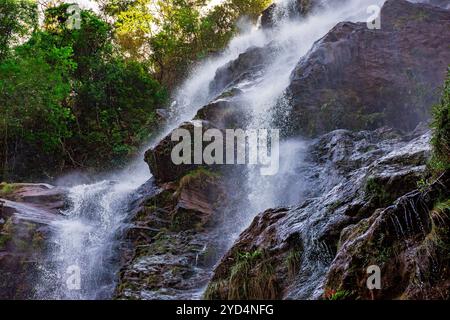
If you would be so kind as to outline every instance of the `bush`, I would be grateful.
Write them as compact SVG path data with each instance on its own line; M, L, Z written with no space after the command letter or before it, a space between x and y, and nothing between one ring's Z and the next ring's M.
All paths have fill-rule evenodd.
M441 101L433 107L433 121L432 123L433 135L432 139L433 153L429 166L435 175L441 173L450 168L450 66L449 68L446 81L444 85Z

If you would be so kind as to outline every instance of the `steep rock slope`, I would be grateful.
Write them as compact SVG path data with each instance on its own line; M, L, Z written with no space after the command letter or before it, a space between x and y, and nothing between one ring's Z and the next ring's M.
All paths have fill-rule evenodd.
M322 298L325 289L338 294L346 291L338 286L325 288L326 276L341 243L340 239L342 230L372 216L376 210L392 203L399 197L415 189L425 170L425 163L429 154L429 135L420 128L410 135L384 128L373 131L355 132L340 130L323 135L312 143L306 154L312 154L303 167L305 182L315 186L308 200L296 207L272 209L259 215L217 266L204 297L212 299L281 298ZM291 119L287 119L294 133L318 135L336 128L373 129L385 124L408 131L428 116L429 103L438 99L436 90L444 77L446 62L450 61L449 53L442 41L448 39L447 21L448 11L425 5L388 1L383 9L384 30L369 31L365 24L341 23L315 45L293 72L288 92L294 107ZM131 223L128 239L132 244L121 271L116 298L166 299L199 297L211 276L211 269L226 247L216 236L223 230L215 228L225 218L224 204L233 200L227 198L227 180L230 176L220 168L192 166L174 166L169 155L174 144L168 135L157 146L146 153L146 159L161 191L146 200ZM245 127L247 113L239 100L246 87L263 76L264 64L274 53L274 47L270 44L264 47L253 47L217 71L209 89L217 98L199 110L195 119L200 120L205 128L226 128ZM195 223L178 223L178 208L184 207L180 196L184 191L192 201L182 221ZM386 44L391 53L396 52L395 41L399 43L396 59L384 64L387 52L377 56ZM407 113L402 111L400 115L405 117L395 123L389 121L394 112L397 119L398 105L404 106L411 101ZM370 53L367 60L360 59L359 52L371 47L378 53ZM372 76L369 66L377 62L380 69L377 73L380 80ZM414 29L416 25L431 33L422 36ZM379 92L375 89L380 84L390 88L388 92ZM188 122L179 126L192 132L193 124ZM355 64L360 78L348 80L356 73L350 64ZM299 101L311 102L312 107L307 110ZM405 17L398 26L394 26L394 19ZM330 91L335 95L330 104L327 95ZM409 47L416 48L417 54L410 54ZM362 101L373 103L368 110ZM194 183L193 189L187 186L183 181ZM220 195L208 201L208 195ZM238 211L227 217L231 221ZM428 17L435 14L438 22ZM423 85L427 90L416 90Z
M381 30L369 30L365 23L354 23L342 22L332 29L324 38L317 42L308 55L303 58L294 70L288 92L293 103L292 122L300 133L310 135L321 134L338 128L355 129L372 129L385 125L404 130L412 130L418 123L429 116L429 106L437 101L436 89L441 86L445 77L446 68L450 61L450 51L447 46L450 41L450 11L425 4L415 4L402 0L387 0L381 11Z
M316 140L309 148L309 152L312 156L309 160L310 167L319 169L309 171L312 179L323 186L318 196L307 200L297 207L273 209L259 215L220 262L204 297L211 299L262 299L279 298L302 299L322 297L326 275L340 245L340 234L345 227L356 224L404 194L416 188L416 184L425 170L425 163L429 155L429 133L420 134L404 137L390 130L365 131L357 133L341 130L330 133ZM355 265L363 270L364 265Z

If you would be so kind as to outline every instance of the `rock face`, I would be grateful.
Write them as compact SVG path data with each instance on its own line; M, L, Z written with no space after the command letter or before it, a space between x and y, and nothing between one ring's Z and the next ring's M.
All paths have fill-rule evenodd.
M175 165L172 159L172 149L180 142L172 141L172 133L161 140L155 148L148 150L145 154L145 160L149 166L152 173L156 180L160 183L170 182L180 178L185 174L197 167L195 164L189 164ZM175 130L187 130L191 139L193 139L195 127L201 128L200 131L203 134L207 127L207 123L201 122L196 124L189 122L182 124ZM191 163L193 163L193 148L191 148ZM192 140L190 145L194 146L194 141Z
M375 211L372 216L344 229L341 235L339 250L328 273L325 292L342 293L349 299L357 298L364 299L448 299L450 295L450 249L449 245L450 209L450 177L448 173L440 177L437 181L421 190L416 190L398 199L392 206ZM366 284L368 276L367 271L370 266L377 266L380 271L380 286L378 290L368 290Z
M261 73L264 68L265 64L272 56L276 48L270 45L262 47L252 47L245 52L240 54L238 58L228 63L217 70L214 79L210 84L209 91L215 94L219 94L225 90L231 88L237 84L244 82L250 82L255 80Z
M286 1L280 4L274 3L270 5L267 9L263 11L261 18L261 26L264 28L271 28L275 27L277 19L282 15L287 16L291 18L297 18L305 16L312 10L318 8L323 7L323 1L317 0L295 0L293 1Z
M120 272L118 286L115 294L116 299L191 299L200 297L202 287L206 285L210 277L211 267L218 258L219 238L214 227L221 218L219 214L220 208L224 203L224 187L219 175L202 168L197 168L183 176L179 181L163 184L157 192L144 201L130 223L127 235L129 249L124 258L125 263Z
M212 205L206 194L216 194L218 185L179 192L180 182L199 166L174 166L168 156L173 144L168 136L154 149L147 152L146 159L162 191L146 204L136 223L144 222L150 236L136 240L134 230L130 236L136 248L122 274L117 298L171 298L201 297L199 288L209 283L204 297L208 299L242 299L371 298L371 292L362 281L366 275L367 262L371 262L361 248L350 246L362 227L376 219L383 210L417 188L417 183L423 179L430 150L430 133L423 129L426 125L416 127L421 120L427 119L429 106L437 100L436 88L441 85L450 56L445 44L449 41L449 12L436 7L399 1L388 1L382 9L382 30L368 30L366 24L340 23L315 45L294 70L287 92L293 107L289 125L294 128L293 132L316 137L305 154L310 154L302 168L308 199L295 207L270 209L258 216L218 264L211 279L210 269L220 255L220 250L210 253L212 247L219 245L211 239L218 231L210 226L223 212L215 197ZM225 128L246 127L245 110L240 109L239 96L245 92L246 86L264 76L264 64L275 52L270 44L261 48L253 47L217 71L209 90L217 98L199 110L195 118L203 123L204 128ZM413 278L404 276L404 283L395 294L387 290L374 298L416 297ZM189 214L181 220L191 222L174 228L173 221L180 207L184 215L186 203ZM355 262L353 270L347 263L357 251L367 260ZM385 271L392 275L404 274L403 269ZM192 133L192 122L180 126ZM225 199L225 190L220 182L220 198ZM402 253L412 252L408 246L399 248ZM426 289L425 294L435 298L436 293ZM334 130L337 128L369 130L365 131ZM383 226L377 233L387 233ZM150 204L156 200L157 204L155 209ZM409 213L414 213L415 207L410 207ZM445 268L446 260L438 265ZM444 284L440 292L445 292Z
M50 234L49 224L58 218L58 212L65 206L65 190L42 184L1 184L0 191L0 207L0 299L28 299L33 298L39 263L45 256L47 239Z
M342 230L376 214L378 209L391 204L397 198L417 188L417 182L425 172L425 163L429 155L429 133L422 134L418 132L404 138L393 130L381 129L376 131L366 131L355 133L344 130L334 131L319 138L310 147L308 152L311 156L307 164L309 174L303 179L313 181L315 185L315 194L297 207L269 210L259 215L248 229L243 232L235 244L219 264L205 294L206 299L264 299L285 298L294 299L321 298L323 294L323 287L328 270L336 254L342 248L340 240ZM312 168L320 168L317 172Z
M429 106L437 101L436 91L443 83L447 66L450 62L450 51L447 46L450 41L450 12L430 5L410 3L402 0L387 0L381 11L381 30L369 30L365 23L356 23L341 22L322 39L315 44L310 53L305 56L294 70L288 92L292 99L293 107L292 118L298 132L308 135L318 135L338 128L355 129L371 129L386 125L406 131L411 130L421 121L427 119Z

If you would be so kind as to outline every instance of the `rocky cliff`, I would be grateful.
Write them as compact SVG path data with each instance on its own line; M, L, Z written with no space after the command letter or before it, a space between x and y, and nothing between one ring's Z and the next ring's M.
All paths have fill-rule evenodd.
M118 294L118 298L174 298L199 296L202 288L208 283L204 297L208 299L242 299L441 298L449 296L448 275L447 216L448 182L445 175L431 184L424 183L427 175L426 164L430 155L430 134L425 123L419 123L429 118L431 105L437 101L450 58L449 11L435 6L398 1L386 1L381 13L382 30L369 30L365 23L340 23L314 45L293 71L287 93L293 107L288 120L291 134L317 137L309 143L306 160L300 170L307 172L303 182L310 187L306 199L296 206L271 209L258 215L221 260L216 260L224 253L221 244L213 240L217 233L218 217L228 211L223 201L232 201L229 180L233 175L219 167L173 166L170 160L170 134L146 154L146 159L162 190L143 206L134 223L146 226L137 233L134 226L131 238L139 244L122 272ZM202 120L204 128L226 128L245 127L249 116L239 99L248 83L258 81L264 71L264 64L276 54L277 47L270 43L263 47L253 47L217 71L209 89L218 97L197 112L196 120ZM375 292L366 288L367 267L377 264L381 269L383 289ZM290 12L296 16L305 15L319 3L299 1ZM269 18L276 14L274 5L263 14L263 28L275 27ZM188 213L186 223L177 223L180 208ZM184 123L181 128L192 130L193 123ZM215 264L215 268L211 279L211 266Z
M266 112L274 115L269 124L283 128L282 141L302 141L302 149L286 148L293 163L287 178L259 182L277 182L264 196L292 195L296 202L251 213L251 223L241 217L249 210L249 170L244 166L175 165L171 160L171 151L175 144L169 133L144 154L153 178L129 195L118 198L127 204L123 225L108 238L120 241L116 262L120 268L112 298L120 299L446 299L450 297L449 266L449 171L436 176L429 172L432 133L429 124L431 105L438 102L450 58L450 12L445 1L432 0L421 3L387 0L381 10L381 30L369 30L365 23L340 22L315 43L306 55L293 53L295 60L286 89ZM10 299L35 297L36 275L50 243L48 239L52 222L57 221L66 203L65 190L45 185L5 185L0 188L0 285L0 297ZM249 102L251 89L265 81L276 87L278 68L266 67L279 56L280 44L273 40L259 46L252 46L215 70L212 81L201 89L208 91L211 99L199 108L192 120L177 126L192 133L196 125L202 124L202 130L248 128L255 116ZM262 31L270 32L278 28L279 14L302 21L330 5L329 1L282 1L290 6L272 5L262 15ZM368 271L374 267L381 273L381 287L373 291L367 287ZM95 193L84 205L94 207L102 197ZM101 194L113 188L114 183L102 183Z

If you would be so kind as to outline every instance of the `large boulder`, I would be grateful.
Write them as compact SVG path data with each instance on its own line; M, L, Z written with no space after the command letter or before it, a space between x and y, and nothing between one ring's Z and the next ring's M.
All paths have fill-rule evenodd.
M450 61L450 51L447 46L450 41L450 11L424 4L416 4L401 0L387 0L381 11L381 30L369 30L365 23L355 23L343 22L334 27L325 37L318 41L307 55L298 64L291 76L291 84L286 91L292 102L292 123L296 128L295 132L313 136L339 128L354 129L371 129L386 125L406 131L411 130L422 120L428 119L431 105L438 100L440 87L445 79L445 72Z
M229 62L216 71L213 81L211 81L209 88L210 92L214 94L219 94L226 89L230 89L242 83L248 83L256 80L262 73L266 64L276 52L276 47L269 45L262 47L251 47L246 51L240 54L236 59Z
M189 132L191 140L191 164L175 164L172 158L172 152L174 148L179 142L177 141L172 141L173 131L165 137L153 148L148 150L145 154L145 160L149 166L150 170L158 183L165 183L175 181L179 179L189 172L197 168L202 166L202 164L194 164L194 132L195 128L201 128L202 135L207 129L212 128L209 122L200 120L198 121L184 123L174 130L186 130ZM202 152L203 150L203 144L202 146Z

